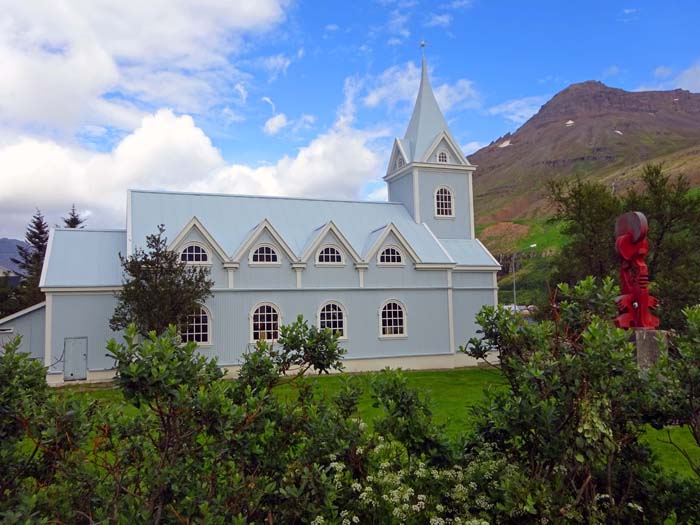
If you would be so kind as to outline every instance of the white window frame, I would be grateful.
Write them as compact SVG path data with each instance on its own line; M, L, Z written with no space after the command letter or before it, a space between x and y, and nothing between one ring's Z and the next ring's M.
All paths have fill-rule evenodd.
M453 189L449 186L445 185L440 185L435 189L433 202L434 204L434 217L437 219L451 219L455 217L455 193ZM447 190L450 194L451 204L451 214L447 215L438 215L438 203L437 199L438 193L441 189Z
M383 302L379 308L377 313L378 319L378 335L379 339L404 339L408 338L408 321L407 308L403 302L395 298L391 298ZM403 315L403 334L383 334L382 313L384 309L389 303L396 303L401 307Z
M405 266L405 255L403 251L396 245L384 245L377 253L376 262L377 266L388 267L398 267ZM390 248L396 250L399 254L401 258L401 262L381 262L381 256L385 250Z
M440 164L449 164L450 162L450 156L449 154L446 150L442 149L436 153L436 162ZM443 153L447 159L444 162L440 160L440 157Z
M204 305L200 305L201 310L203 310L207 317L207 330L206 334L207 342L202 342L192 341L199 347L209 347L213 345L212 338L212 333L213 317L210 310ZM187 344L189 342L182 340L183 344ZM188 314L188 316L192 314Z
M402 169L406 164L405 160L401 154L400 153L397 157L395 164L395 169L398 170Z
M268 302L261 302L254 305L249 314L249 335L250 343L255 344L259 341L254 339L254 317L255 313L260 307L265 306L271 306L276 310L277 314L277 325L278 337L279 335L279 330L282 325L282 321L283 317L281 308L276 304L272 302L266 301ZM278 339L265 339L264 341L268 343L276 343Z
M207 246L204 243L196 241L190 241L183 245L179 251L180 262L184 262L189 265L204 266L212 266L212 261L211 252ZM207 261L182 261L182 255L184 251L188 248L194 246L198 246L205 252L207 257Z
M249 266L260 266L273 267L281 265L281 260L280 251L277 247L270 243L261 243L256 245L250 250L249 255ZM274 262L253 261L253 257L256 251L261 248L265 248L266 247L272 249L276 255L278 261Z
M315 259L315 266L332 267L342 267L346 265L345 256L343 250L340 249L338 245L334 244L325 244L320 247L316 252ZM319 257L322 251L327 248L333 248L339 253L341 261L339 262L323 262L319 261Z
M320 319L323 308L329 305L333 305L337 306L341 310L343 317L343 336L337 338L340 341L346 341L348 338L348 316L347 311L343 304L338 301L334 300L330 300L325 302L321 303L317 311L317 326L320 331L321 329L321 319Z

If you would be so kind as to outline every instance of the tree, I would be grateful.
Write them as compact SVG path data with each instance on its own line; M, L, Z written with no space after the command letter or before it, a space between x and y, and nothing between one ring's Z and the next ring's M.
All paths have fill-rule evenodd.
M571 284L589 275L596 277L617 276L619 261L615 252L614 224L617 216L626 211L640 211L646 215L649 226L649 253L646 259L651 280L651 292L661 301L658 313L664 328L681 328L684 323L682 308L697 303L700 296L700 259L696 255L700 234L697 225L700 220L700 194L693 191L684 176L673 178L663 174L662 165L646 165L642 172L640 189L631 191L625 196L615 196L605 185L577 180L570 184L556 182L550 183L550 199L556 206L556 219L564 221L563 233L568 237L567 242L555 260L554 280Z
M206 268L189 266L179 258L179 254L167 249L167 239L163 236L165 229L163 225L159 225L157 234L147 236L146 241L147 251L137 247L133 255L126 257L119 255L124 274L123 287L117 294L118 302L110 322L111 330L118 331L134 323L141 334L146 336L151 330L161 335L170 324L182 325L186 319L211 293L213 283Z
M683 175L673 179L663 173L661 165L649 165L644 168L642 175L643 191L631 191L625 200L625 209L631 211L641 211L646 215L649 226L649 255L647 259L652 286L652 291L660 300L659 314L664 326L679 329L685 325L685 319L682 312L683 308L697 304L700 299L700 259L697 255L697 249L700 244L700 231L697 226L700 222L700 194L692 190L688 181Z
M12 262L18 265L22 274L22 280L17 291L19 307L24 308L34 305L44 300L44 295L39 288L39 284L48 242L49 228L40 210L38 208L28 226L25 238L29 246L17 245L19 258L11 258Z
M75 204L73 204L69 213L68 217L62 217L64 227L69 228L84 228L84 224L86 221L86 219L81 217L79 213L76 211Z
M0 318L10 315L18 310L17 303L17 298L14 287L10 283L10 277L0 274Z
M564 221L563 234L567 236L567 241L555 261L555 282L575 283L589 275L596 277L603 277L613 274L618 266L614 245L614 230L615 220L622 210L622 202L602 184L582 181L578 179L572 183L553 181L549 183L550 199L556 206L555 220Z

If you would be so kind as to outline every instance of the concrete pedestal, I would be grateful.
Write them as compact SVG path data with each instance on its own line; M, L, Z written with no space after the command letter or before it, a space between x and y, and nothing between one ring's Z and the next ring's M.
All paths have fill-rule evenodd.
M637 363L640 370L645 371L649 369L659 358L661 354L662 348L659 341L667 342L668 335L667 331L662 330L643 329L633 329L630 340L635 343Z

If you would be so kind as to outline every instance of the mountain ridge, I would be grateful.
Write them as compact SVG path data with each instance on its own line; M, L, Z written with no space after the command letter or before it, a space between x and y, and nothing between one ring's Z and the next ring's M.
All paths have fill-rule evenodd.
M634 184L642 165L649 162L664 162L668 173L685 173L693 184L700 184L700 157L696 151L700 146L700 94L678 89L667 91L644 91L632 92L608 86L598 81L586 81L570 85L555 95L515 132L506 134L468 157L477 167L474 177L476 220L482 225L503 220L539 217L552 213L546 194L547 182L554 179L569 180L576 177L614 184L616 189L625 190Z

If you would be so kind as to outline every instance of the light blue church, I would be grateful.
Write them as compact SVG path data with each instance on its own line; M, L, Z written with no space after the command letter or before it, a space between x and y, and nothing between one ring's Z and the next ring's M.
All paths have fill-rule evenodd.
M80 230L55 228L51 233L40 284L47 301L0 321L0 340L21 332L24 350L45 362L49 383L77 380L97 381L112 378L113 361L106 355L106 341L122 336L109 330L108 322L116 305L115 293L123 282L118 254L132 254L160 224L165 224L170 249L179 252L183 261L208 268L214 282L213 295L191 317L181 336L198 343L201 353L218 359L222 366L235 368L257 339L276 340L280 325L291 322L300 314L320 327L335 330L346 350L346 370L373 370L388 366L408 368L445 368L470 365L469 358L455 351L475 334L474 316L483 306L497 303L497 262L475 236L472 179L475 167L465 158L436 102L423 60L420 89L405 137L395 140L385 178L390 202L370 202L129 190L127 196L126 230Z

